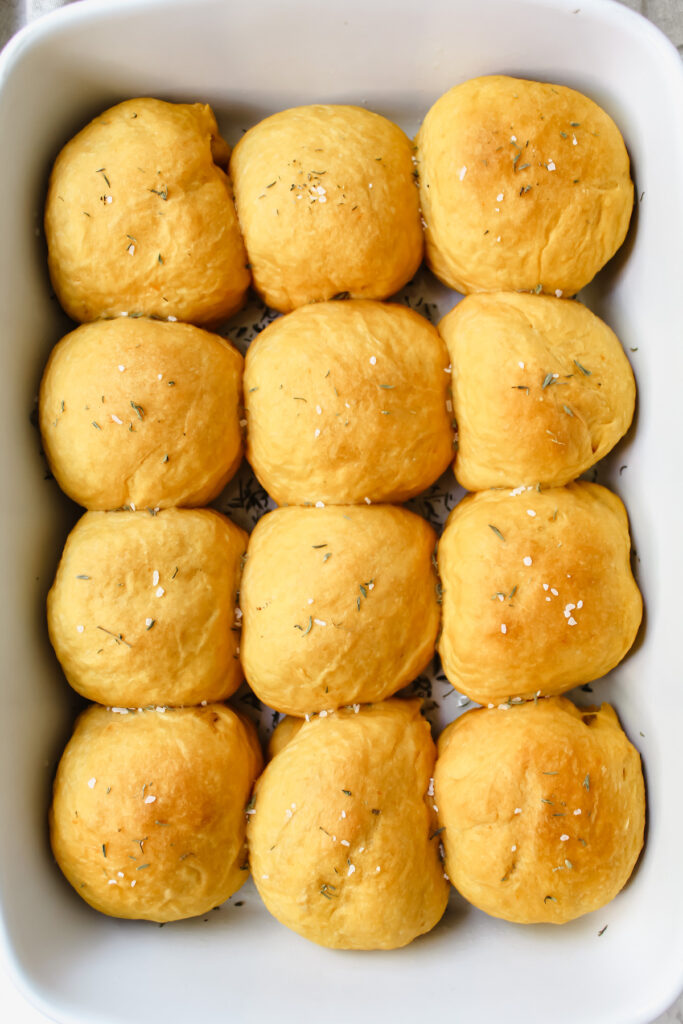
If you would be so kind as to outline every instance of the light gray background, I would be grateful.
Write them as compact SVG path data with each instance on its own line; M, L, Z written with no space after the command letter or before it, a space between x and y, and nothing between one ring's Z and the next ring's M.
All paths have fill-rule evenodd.
M641 13L661 29L672 40L683 57L683 0L618 0L627 6ZM80 0L0 0L0 48L22 26L40 16L65 4ZM47 1019L41 1014L29 1007L13 989L9 979L0 972L0 1008L5 1019L13 1024L45 1024ZM683 993L673 1006L652 1024L683 1024Z

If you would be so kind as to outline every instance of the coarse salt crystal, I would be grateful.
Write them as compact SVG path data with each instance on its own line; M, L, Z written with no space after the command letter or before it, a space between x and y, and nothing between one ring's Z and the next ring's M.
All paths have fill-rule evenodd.
M87 784L89 788L93 789L96 783L96 778L94 777L89 779Z
M322 409L320 405L317 405L316 407L316 411L319 416L322 412Z
M125 370L125 366L120 364L118 365L118 369L121 373L122 372Z
M377 360L375 355L374 357L374 355L370 357L369 361L371 365L376 365Z
M156 596L160 598L164 595L165 591L163 587L162 586L158 586L155 592Z
M560 837L560 841L564 841L562 842L568 841L570 837L569 836L568 834L562 834Z
M79 633L83 633L84 631L84 625L80 624L76 626L76 628Z
M152 625L154 621L150 616L145 619L145 623L146 629L149 629Z
M523 369L525 368L525 364L523 361L519 361L518 364L519 368Z
M459 172L459 179L461 182L464 178L467 172L467 166L462 166Z
M532 565L532 558L529 556L525 556L523 559L523 564L528 567Z
M576 816L581 815L582 811L579 807L579 809L574 809L573 814Z
M499 202L503 201L504 197L504 195L503 193L499 193L496 198L497 201Z
M314 432L314 438L317 439L320 435L321 432L319 428L315 428L317 429Z
M314 623L319 626L326 626L326 620L322 620L317 618L314 618Z
M365 497L364 500L364 502L368 505L372 504L371 503L371 499L369 497Z
M350 846L350 842L347 840L343 839L339 842L341 842L341 845L348 847Z
M501 623L500 630L502 634L506 634L507 632L507 627L505 623Z
M123 422L119 417L112 413L111 418L114 423L121 425Z
M569 626L573 626L577 624L577 620L575 620L573 616L568 619L568 624Z
M522 808L518 807L514 809L514 813L515 815L523 813L522 812Z
M556 289L555 291L555 295L557 298L561 298L563 294L563 290L561 289Z
M318 508L323 508L325 507L324 502L320 501L318 501L315 503L315 507Z
M352 875L355 871L356 869L354 865L350 864L348 869L347 876L348 877Z
M554 171L556 168L555 162L551 160L547 162L547 167L548 171Z
M531 509L527 509L527 515L529 515L530 517L534 517L537 515L536 514L535 510Z
M154 803L157 799L155 795L147 795L144 799L144 804L149 804Z
M160 575L159 577L159 573L156 569L153 573L152 580L152 585L156 587L159 583Z

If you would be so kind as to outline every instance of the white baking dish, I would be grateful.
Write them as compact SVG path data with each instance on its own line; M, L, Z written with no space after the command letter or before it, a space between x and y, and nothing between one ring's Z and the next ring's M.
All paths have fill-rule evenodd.
M379 1015L400 1023L438 1014L442 1019L533 1024L645 1024L667 1007L683 986L682 756L681 595L683 532L680 522L679 438L682 430L681 275L683 268L683 75L675 49L647 22L610 0L350 0L229 3L222 0L112 0L77 4L34 24L9 45L0 64L0 136L2 143L0 218L1 471L3 480L0 645L3 711L0 721L0 892L4 954L15 979L30 1000L47 1014L70 1024L248 1021L369 1021ZM322 101L366 103L412 131L436 96L460 80L491 71L569 83L591 95L617 119L632 156L639 201L627 244L585 296L591 307L615 328L631 356L640 389L637 424L601 475L622 495L630 512L648 618L641 642L612 678L594 686L596 697L613 701L627 730L643 753L650 796L647 850L627 890L604 910L563 927L517 927L485 917L455 899L434 933L395 953L333 953L310 945L271 920L249 886L210 918L165 927L108 920L81 903L61 878L49 854L45 821L54 764L70 727L74 706L47 643L43 604L74 509L43 476L38 437L28 420L44 360L66 325L49 291L39 219L49 164L63 141L105 105L133 95L210 101L229 140L265 113L293 104Z

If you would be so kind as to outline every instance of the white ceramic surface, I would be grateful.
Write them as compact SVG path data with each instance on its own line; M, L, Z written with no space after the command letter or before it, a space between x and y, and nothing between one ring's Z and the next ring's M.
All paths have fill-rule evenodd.
M59 1021L81 1024L290 1021L367 1021L381 1013L399 1024L437 1013L469 1022L645 1024L670 1004L683 986L683 882L680 870L681 816L680 574L683 550L677 505L679 464L683 239L683 76L675 49L648 23L608 0L351 0L230 3L220 0L108 0L76 5L38 22L11 43L0 62L0 232L2 259L0 278L0 478L3 482L0 593L0 651L4 705L0 725L0 895L4 957L16 981L36 1006ZM631 884L608 908L561 928L513 926L487 918L456 899L434 933L394 953L332 953L310 945L269 918L250 885L210 918L164 927L109 920L88 910L64 883L49 857L45 823L52 773L70 726L74 705L47 643L43 604L74 510L43 477L38 438L28 419L44 361L66 324L49 292L39 214L49 166L61 143L106 104L138 94L212 102L229 141L264 114L291 104L316 101L364 102L412 130L435 98L458 80L497 71L562 82L580 88L606 107L620 125L631 153L639 200L626 247L584 295L590 306L616 329L631 356L640 389L636 426L603 471L629 508L648 618L641 644L612 677L595 686L596 697L613 701L645 760L650 808L647 849Z

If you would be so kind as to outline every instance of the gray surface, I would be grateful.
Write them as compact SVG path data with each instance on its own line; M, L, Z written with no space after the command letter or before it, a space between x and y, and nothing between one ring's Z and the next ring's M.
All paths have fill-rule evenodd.
M619 0L627 6L641 13L660 28L672 40L683 57L683 0ZM0 48L21 26L51 10L77 0L0 0ZM683 1024L683 993L672 1007L652 1024ZM587 1017L586 1024L591 1024Z

